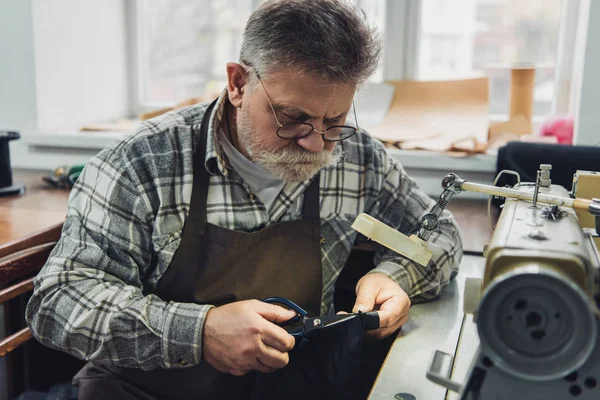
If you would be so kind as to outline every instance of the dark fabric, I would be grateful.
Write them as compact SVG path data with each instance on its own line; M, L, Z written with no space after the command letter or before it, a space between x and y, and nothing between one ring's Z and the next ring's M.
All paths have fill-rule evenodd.
M90 363L84 367L85 375L78 379L78 398L89 400L122 399L155 400L160 399L153 393L149 392L147 388L142 389L131 383L121 379L119 377L108 374L103 366Z
M54 385L50 387L48 392L34 391L29 391L25 392L17 397L16 400L77 400L77 389L69 382Z
M306 190L302 220L280 223L252 233L233 231L206 223L206 201L210 176L205 167L204 158L206 151L208 123L214 103L206 111L200 130L194 163L194 179L189 214L184 226L182 240L166 273L162 277L154 294L166 301L191 302L220 305L236 301L277 296L288 298L298 304L313 315L320 314L322 281L319 206L319 176L317 175ZM251 395L254 382L254 373L239 377L219 372L205 361L191 367L153 370L149 371L89 363L78 374L75 379L79 386L81 400L102 398L141 399L246 399Z
M363 342L365 323L364 314L323 331L315 330L313 335L304 338L290 354L290 361L288 366L270 374L256 373L256 385L252 400L299 399L359 399L361 394L360 385L361 351Z
M232 375L220 373L204 361L192 367L183 369L158 369L147 371L123 368L93 363L88 363L79 373L77 379L80 400L120 399L129 400L197 400L228 399L249 399L253 385L252 374L242 377L236 377Z
M521 181L534 183L540 164L552 164L551 179L553 184L558 184L571 191L574 172L581 170L600 171L600 148L588 146L574 146L518 142L510 142L498 150L496 173L502 170L508 169L517 171L521 177ZM507 175L499 180L498 186L511 185L516 183L514 176Z

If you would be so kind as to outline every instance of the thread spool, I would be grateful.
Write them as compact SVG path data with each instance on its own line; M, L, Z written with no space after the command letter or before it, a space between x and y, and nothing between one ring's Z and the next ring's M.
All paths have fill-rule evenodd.
M25 190L23 185L14 185L12 177L12 172L10 156L9 141L19 139L20 135L18 132L0 131L0 196L7 196L21 193Z

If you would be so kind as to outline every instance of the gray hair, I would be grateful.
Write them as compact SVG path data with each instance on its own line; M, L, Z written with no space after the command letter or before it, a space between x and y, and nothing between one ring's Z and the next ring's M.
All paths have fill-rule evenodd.
M280 67L292 67L304 72L311 73L330 82L339 82L357 84L364 82L377 68L381 51L379 35L366 21L366 16L344 0L271 0L260 6L250 17L245 27L239 62L248 64L263 76Z

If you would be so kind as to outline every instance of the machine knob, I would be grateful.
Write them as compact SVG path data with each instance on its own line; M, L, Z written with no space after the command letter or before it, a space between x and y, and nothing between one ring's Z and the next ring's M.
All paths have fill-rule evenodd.
M551 185L550 172L552 168L552 164L540 164L540 169L541 173L540 180L540 186L543 187L550 187Z

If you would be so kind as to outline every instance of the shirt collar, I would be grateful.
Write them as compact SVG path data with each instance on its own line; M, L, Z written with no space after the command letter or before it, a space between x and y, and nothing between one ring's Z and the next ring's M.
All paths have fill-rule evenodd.
M207 135L207 143L205 157L205 167L210 174L213 175L221 174L228 177L230 167L222 148L219 137L219 127L223 118L225 107L228 101L227 89L224 89L219 96L210 116L209 117L209 127Z

